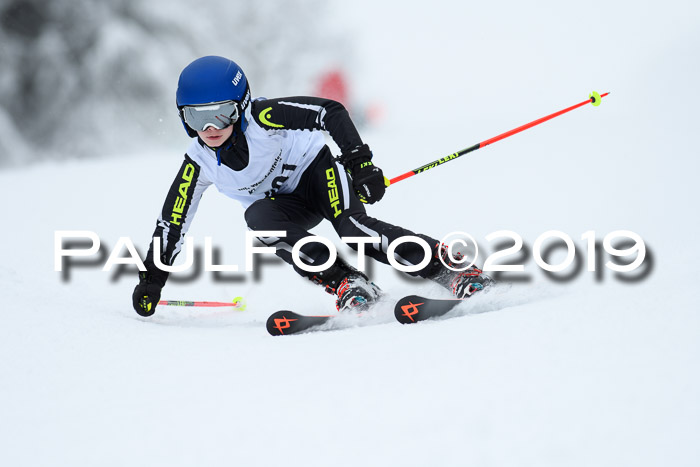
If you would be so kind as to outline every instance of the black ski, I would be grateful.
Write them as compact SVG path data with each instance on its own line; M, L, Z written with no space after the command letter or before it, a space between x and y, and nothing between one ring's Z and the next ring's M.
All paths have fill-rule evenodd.
M313 327L318 326L327 322L334 317L333 315L321 316L313 316L303 315L287 310L282 310L274 313L269 317L266 324L267 330L272 336L288 335L303 332Z
M399 300L395 306L394 313L397 320L403 324L409 324L445 315L464 300L457 299L432 299L414 295L409 295ZM303 315L287 310L283 310L273 313L267 320L266 327L268 332L274 336L297 334L326 323L340 315L323 315L319 316Z
M395 306L394 313L397 320L403 324L409 324L444 315L464 301L457 299L432 299L414 295L409 295L399 300Z

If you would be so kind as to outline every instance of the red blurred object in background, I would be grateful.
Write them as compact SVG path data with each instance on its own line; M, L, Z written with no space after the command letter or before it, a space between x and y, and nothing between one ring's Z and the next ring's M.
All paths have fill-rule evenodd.
M347 108L349 108L348 95L348 88L347 81L343 73L338 68L324 73L319 80L318 89L316 94L320 97L331 99L340 102Z
M333 68L321 74L317 84L315 96L331 99L340 102L348 111L358 127L364 127L368 125L377 125L384 117L384 108L379 102L373 102L364 106L357 102L351 102L350 87L345 74L340 68Z

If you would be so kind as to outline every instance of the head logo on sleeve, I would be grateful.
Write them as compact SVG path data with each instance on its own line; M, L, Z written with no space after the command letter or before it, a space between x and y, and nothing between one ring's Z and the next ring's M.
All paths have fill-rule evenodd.
M261 111L258 116L260 122L267 126L274 128L284 128L284 126L280 124L278 124L274 123L268 120L273 117L271 117L271 115L270 111L272 110L272 107L267 107L267 108Z
M328 192L330 204L334 211L334 218L335 218L342 213L342 209L339 206L340 202L338 189L337 189L335 173L332 167L326 171L327 180Z
M188 198L188 192L192 182L195 169L194 165L190 163L185 166L182 176L182 182L179 186L179 195L174 204L171 216L171 223L178 225L180 225L180 220L184 211Z

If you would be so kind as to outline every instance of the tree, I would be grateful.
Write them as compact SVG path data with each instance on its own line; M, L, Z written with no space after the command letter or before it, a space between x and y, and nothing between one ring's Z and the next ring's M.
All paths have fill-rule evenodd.
M294 2L254 2L238 0L194 7L192 2L121 0L106 2L95 0L10 0L0 7L0 166L50 158L104 155L175 142L185 137L175 109L174 98L179 72L190 61L202 55L222 55L233 59L243 67L249 78L254 97L264 92L276 95L309 92L311 78L335 52L340 41L326 25L324 2L317 0Z

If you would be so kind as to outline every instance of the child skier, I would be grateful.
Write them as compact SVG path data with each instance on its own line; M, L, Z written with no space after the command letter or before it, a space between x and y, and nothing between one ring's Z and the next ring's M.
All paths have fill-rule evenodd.
M311 235L308 231L324 219L329 220L340 236L381 238L383 242L367 245L366 254L388 265L387 246L402 236L419 236L432 247L432 258L426 267L412 274L434 281L447 288L458 298L464 298L488 285L490 279L474 266L460 273L447 268L440 259L446 256L445 248L435 239L367 216L364 205L378 202L385 194L386 182L381 170L372 163L372 151L361 139L345 108L336 101L312 97L296 97L252 100L248 81L241 68L231 60L216 56L206 56L193 61L182 72L179 78L176 100L180 116L188 135L193 138L180 169L168 193L153 236L160 246L160 261L170 266L179 252L204 190L213 184L219 191L243 204L247 226L254 231L286 231L286 237L260 237L261 242L276 249L276 255L292 265L299 274L319 284L336 297L338 311L365 309L378 300L383 292L368 277L339 258L323 272L310 273L293 264L291 251L296 242ZM153 314L169 274L154 264L152 242L144 264L147 270L139 273L139 282L132 295L134 310L143 317ZM395 249L394 258L404 265L419 265L426 253L420 245L406 241ZM314 242L301 246L299 257L308 265L323 265L329 260L328 247ZM319 130L327 131L341 150L341 156L335 159L324 142L324 135Z

